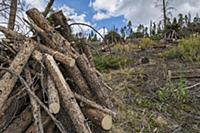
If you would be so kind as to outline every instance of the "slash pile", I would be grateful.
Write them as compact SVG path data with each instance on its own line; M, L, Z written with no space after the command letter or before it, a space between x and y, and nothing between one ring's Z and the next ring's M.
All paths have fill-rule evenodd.
M16 133L40 133L45 132L50 133L59 132L63 133L67 132L74 133L72 132L83 133L100 132L104 130L110 130L112 126L112 119L116 117L116 113L112 111L113 105L109 97L109 92L108 87L100 77L97 70L95 69L90 50L87 45L83 45L80 51L79 45L69 43L69 28L67 25L67 20L61 10L50 15L48 19L44 17L44 15L35 8L26 11L29 21L25 20L30 26L30 30L34 33L30 38L4 27L0 26L0 31L4 34L6 38L2 38L0 44L0 61L1 65L0 70L0 132L9 133L15 132Z

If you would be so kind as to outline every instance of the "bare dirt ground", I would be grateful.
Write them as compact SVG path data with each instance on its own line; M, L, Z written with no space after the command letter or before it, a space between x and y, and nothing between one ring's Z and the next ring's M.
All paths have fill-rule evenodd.
M126 55L135 62L130 66L124 67L117 70L109 70L104 73L103 76L107 82L113 89L112 94L112 98L116 106L116 108L119 113L119 117L115 125L115 126L111 132L116 133L132 133L136 132L141 133L200 133L200 87L198 86L187 89L187 87L195 84L200 82L200 78L190 78L170 79L169 77L168 70L177 71L195 70L200 68L200 64L197 62L186 62L179 59L175 59L171 60L162 58L158 55L169 48L147 48L136 52L132 52ZM140 60L147 57L148 61L143 64ZM190 75L195 74L191 72Z

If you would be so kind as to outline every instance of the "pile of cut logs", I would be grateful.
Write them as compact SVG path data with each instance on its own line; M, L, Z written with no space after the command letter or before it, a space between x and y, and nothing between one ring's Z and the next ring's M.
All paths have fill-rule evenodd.
M0 132L7 133L50 133L59 132L64 133L69 132L82 133L103 132L111 129L112 125L112 121L116 116L112 102L109 95L109 88L102 79L94 65L89 47L85 45L78 51L77 45L72 45L68 39L69 37L67 33L69 29L66 25L66 19L61 10L50 15L48 19L39 11L35 8L26 11L28 20L24 20L29 24L32 34L31 38L7 28L0 26L0 32L4 34L6 38L2 38L0 42L0 126Z

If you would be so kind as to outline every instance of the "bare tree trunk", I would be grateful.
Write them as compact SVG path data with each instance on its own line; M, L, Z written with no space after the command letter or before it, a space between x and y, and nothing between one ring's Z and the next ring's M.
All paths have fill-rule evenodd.
M43 13L44 16L46 17L51 9L52 6L54 2L54 0L49 0L49 1Z
M164 29L166 29L167 24L167 20L166 9L167 11L166 6L166 0L163 0L163 10L164 24Z
M17 8L17 0L11 0L10 11L8 23L8 28L12 30L14 30L16 16Z

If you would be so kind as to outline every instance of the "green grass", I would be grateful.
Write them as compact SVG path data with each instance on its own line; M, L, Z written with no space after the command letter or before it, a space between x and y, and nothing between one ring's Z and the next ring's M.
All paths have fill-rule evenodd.
M109 55L103 55L101 56L95 56L94 59L95 64L97 69L100 71L102 71L110 69L118 69L125 66L130 65L133 61L132 62L129 58L128 60L128 57Z
M200 61L200 39L198 38L191 37L187 39L182 39L179 43L177 47L171 49L161 54L162 57L169 59L173 59L177 58L182 59L186 61Z

